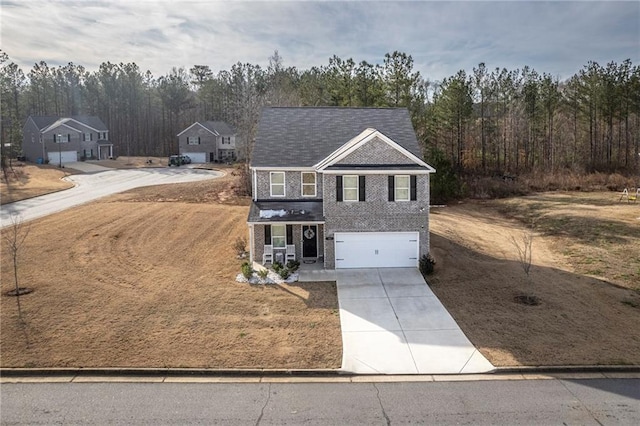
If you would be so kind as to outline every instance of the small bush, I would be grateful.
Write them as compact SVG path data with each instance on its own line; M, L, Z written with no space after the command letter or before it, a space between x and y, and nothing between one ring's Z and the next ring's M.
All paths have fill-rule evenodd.
M278 261L274 261L272 265L273 270L277 273L281 273L280 272L284 267L282 263Z
M251 278L254 272L253 268L252 267L248 262L244 262L241 267L241 270L244 277L248 280Z
M243 237L237 237L234 243L234 249L236 252L238 256L243 256L246 252L246 239Z
M257 274L260 279L264 281L267 277L269 272L268 269L262 269L258 271L257 270Z
M286 266L289 270L293 273L297 271L298 270L300 266L300 262L296 260L289 260Z
M278 272L279 276L283 279L286 280L291 275L291 271L287 268L286 267L282 267Z
M434 272L435 259L430 255L432 254L426 254L421 257L419 261L419 266L420 272L424 275L429 275Z

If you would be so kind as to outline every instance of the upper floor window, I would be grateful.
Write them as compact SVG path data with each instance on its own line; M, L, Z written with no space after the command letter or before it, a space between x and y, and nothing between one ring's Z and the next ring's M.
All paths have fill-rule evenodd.
M87 133L83 133L83 141L91 141L93 140L92 135L93 134L89 132Z
M56 135L54 134L53 136L54 142L61 143L66 143L70 142L70 134L60 134Z
M224 137L223 135L222 140L222 144L231 144L231 137Z
M343 201L358 201L359 197L358 196L358 176L352 175L343 176Z
M365 176L351 175L346 175L344 176L336 176L336 201L340 202L343 201L365 201L366 178Z
M270 190L271 196L280 197L285 197L285 172L270 172Z
M316 197L316 172L302 172L301 176L302 184L302 196Z
M404 176L395 176L395 201L409 201L410 191L410 180L408 175Z
M187 140L188 145L199 145L200 143L200 137L188 137Z
M397 175L388 177L388 187L389 201L417 201L417 177L414 175Z
M98 139L101 140L107 140L108 138L108 132L98 132Z

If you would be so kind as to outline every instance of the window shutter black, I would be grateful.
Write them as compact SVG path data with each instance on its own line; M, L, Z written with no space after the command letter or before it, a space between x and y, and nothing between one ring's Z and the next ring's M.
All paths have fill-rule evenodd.
M286 225L286 244L290 245L293 244L293 226L291 225Z
M417 176L411 174L410 179L410 200L412 201L416 201L417 199Z
M86 133L83 133L83 141L86 141Z
M265 225L265 245L271 245L271 225Z
M341 202L343 201L343 183L342 176L336 176L336 201Z
M53 142L56 143L56 136L54 133L53 138Z
M90 133L90 141L92 141L93 140L92 135L93 137L93 133Z
M200 141L200 137L198 137L198 144L199 146L201 142Z
M70 134L67 134L67 142L70 142Z
M395 201L395 177L393 176L388 176L388 201L392 202Z
M365 176L363 175L364 176L359 176L359 201L361 201L361 202L366 200L365 187Z

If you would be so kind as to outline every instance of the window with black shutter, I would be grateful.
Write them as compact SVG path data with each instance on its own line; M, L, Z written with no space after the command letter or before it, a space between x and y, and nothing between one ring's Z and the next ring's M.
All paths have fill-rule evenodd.
M286 244L288 245L292 245L293 243L293 226L291 225L286 225Z
M410 179L410 197L411 201L416 201L417 199L417 176L411 174Z
M265 225L264 228L265 239L264 240L265 245L271 245L271 226L269 225Z
M338 202L342 202L343 200L343 185L342 176L336 176L336 201Z

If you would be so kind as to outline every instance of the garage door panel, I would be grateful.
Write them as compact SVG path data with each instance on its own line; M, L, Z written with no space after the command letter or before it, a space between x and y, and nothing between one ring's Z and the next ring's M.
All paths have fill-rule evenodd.
M60 162L64 163L77 162L78 160L77 151L66 151L58 152L50 151L47 153L50 164L59 164ZM61 157L62 161L59 161Z
M336 268L404 267L416 267L418 262L418 247L419 237L417 232L383 232L377 233L362 232L358 233L334 233L335 245Z
M207 161L207 154L204 152L193 152L189 153L185 153L182 155L187 155L191 159L192 163L206 163Z

